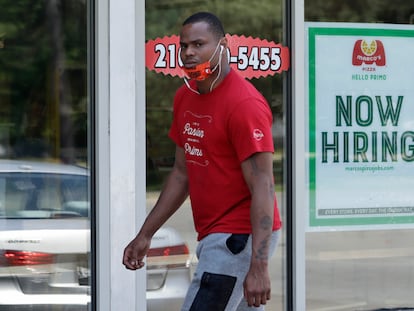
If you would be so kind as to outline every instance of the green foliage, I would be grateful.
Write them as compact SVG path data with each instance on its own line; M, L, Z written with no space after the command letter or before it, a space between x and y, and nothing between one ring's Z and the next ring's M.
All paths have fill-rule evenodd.
M402 0L349 0L345 1L331 0L305 0L305 19L308 21L333 22L389 23L400 24L409 24L414 22L414 7L412 1Z
M78 139L79 144L73 145L74 136L86 136L85 128L87 123L86 114L86 71L87 55L86 2L81 0L66 1L24 0L0 0L0 125L7 128L7 137L3 136L0 144L10 152L5 156L36 156L47 153L51 156L59 156L58 151L63 147L84 149L86 139ZM38 145L42 152L34 151L33 145Z

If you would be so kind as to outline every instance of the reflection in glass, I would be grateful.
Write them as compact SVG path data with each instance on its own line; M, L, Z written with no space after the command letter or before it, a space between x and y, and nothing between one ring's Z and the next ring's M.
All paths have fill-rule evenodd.
M90 185L88 132L90 131L88 111L89 96L87 88L88 83L87 56L87 0L44 0L22 1L0 0L0 231L0 310L87 310L90 299Z
M0 38L1 44L0 55L0 124L1 128L0 143L0 158L33 158L52 159L72 163L79 161L86 161L87 102L86 41L86 1L32 1L25 6L14 1L0 0L1 9L0 16Z

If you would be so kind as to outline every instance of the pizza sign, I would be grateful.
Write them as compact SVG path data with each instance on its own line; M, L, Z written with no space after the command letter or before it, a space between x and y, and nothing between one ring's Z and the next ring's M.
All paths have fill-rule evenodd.
M378 40L374 40L369 43L364 40L357 40L354 45L352 60L352 64L355 66L360 66L364 63L367 65L372 65L374 62L378 66L386 66L386 60L384 47L382 41Z
M289 70L289 49L273 42L256 38L227 34L228 46L227 52L230 66L237 71L244 77L248 79L263 77ZM146 67L150 70L154 70L155 72L173 76L184 77L184 74L180 67L182 64L179 55L179 37L175 35L148 41L146 44Z

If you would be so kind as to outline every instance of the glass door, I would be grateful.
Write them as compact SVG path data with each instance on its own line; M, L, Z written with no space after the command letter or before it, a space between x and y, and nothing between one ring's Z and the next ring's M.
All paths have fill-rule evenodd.
M90 265L91 246L90 235L91 196L90 192L91 144L90 138L91 124L91 94L88 86L91 81L88 56L88 15L89 6L88 1L42 1L18 1L0 0L0 27L0 310L87 310L91 300Z

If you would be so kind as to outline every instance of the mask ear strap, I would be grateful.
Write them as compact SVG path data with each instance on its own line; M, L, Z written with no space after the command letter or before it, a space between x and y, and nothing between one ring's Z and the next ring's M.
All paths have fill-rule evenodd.
M218 66L219 70L219 71L216 77L212 83L211 82L210 88L210 92L212 91L213 87L219 78L221 74L221 69L222 53L220 53L219 56L219 60L213 72L217 69Z
M219 66L221 67L222 53L224 49L224 47L221 43L220 40L214 52L209 61L210 61L210 63L213 58L215 54L216 53L219 46L220 45L219 61L218 62L215 67L210 69L212 74L213 73L214 73Z
M191 87L186 77L183 78L183 79L188 89L195 93L195 94L200 95L200 92L199 92Z

